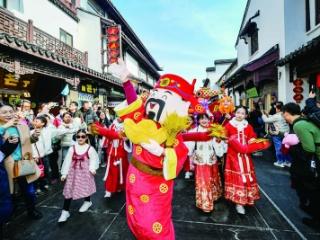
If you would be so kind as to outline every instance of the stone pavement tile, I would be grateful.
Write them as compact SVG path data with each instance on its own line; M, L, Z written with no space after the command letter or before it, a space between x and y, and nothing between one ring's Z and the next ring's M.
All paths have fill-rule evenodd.
M252 239L267 240L274 239L273 235L272 235L271 231L267 230L260 230L252 228L241 227L214 225L216 224L202 224L192 223L178 222L174 222L176 235L176 240L192 240L199 239L203 240L222 239L229 239L227 240L237 239L237 240L241 239L247 240Z
M126 220L125 214L123 214L124 210L121 215L117 216L117 217L108 230L103 236L101 239L102 240L135 240L134 236L133 235L128 227Z
M301 238L296 232L288 231L275 231L277 230L273 231L273 233L277 238L279 240L301 240ZM309 237L308 240L310 240Z
M104 169L100 169L95 179L96 181L97 192L93 195L91 199L93 203L91 210L96 212L107 213L118 213L125 202L125 197L124 193L115 193L112 197L108 199L104 198L104 182L102 181ZM61 185L61 191L57 193L52 195L53 197L49 198L41 203L40 201L40 206L46 206L56 208L61 208L63 204L64 199L62 193L63 185ZM78 200L71 203L71 208L78 209L82 205L83 201L82 200Z
M308 233L304 235L306 236L305 237L309 240L319 240L320 238L320 233Z
M112 198L108 199L103 198L103 193L101 192L96 192L91 198L92 203L93 201L93 207L92 205L91 210L96 212L99 213L118 213L125 202L125 198L124 194L118 194L120 193L115 194ZM55 208L62 208L64 199L62 193L60 193L53 198L43 202L40 206L45 206ZM79 199L81 200L72 201L71 206L72 209L78 209L82 206L83 200Z
M306 235L311 234L320 234L320 229L318 232L304 225L301 220L304 217L309 216L301 210L298 206L299 202L297 195L294 189L291 188L291 183L290 178L289 169L280 169L273 166L273 158L270 152L266 151L262 159L255 159L255 167L257 175L259 185L273 201L302 233ZM268 215L268 213L265 214Z
M215 210L211 213L205 213L195 207L195 202L194 181L186 181L182 179L178 179L175 185L175 189L173 201L173 218L176 220L180 220L213 223L225 223L234 225L253 226L267 228L267 226L259 214L256 208L252 207L247 207L247 215L241 216L236 213L234 205L228 202L222 198L215 204Z
M262 229L255 229L255 227L239 227L231 225L217 225L213 223L195 223L179 221L174 221L176 240L194 240L199 239L203 240L220 239L254 239L265 240L274 239L274 238L270 230L261 228ZM125 216L118 216L111 226L105 234L101 239L106 240L133 240L135 239L127 226Z
M293 230L291 226L288 223L281 215L266 198L261 191L261 198L260 200L256 202L255 208L258 210L261 215L263 219L270 228L281 230Z
M41 207L40 209L43 214L43 219L36 221L30 221L25 215L21 216L7 226L5 231L5 235L8 239L13 240L62 240L66 239L71 240L75 240L98 239L115 217L113 214L97 214L88 212L81 214L73 210L70 217L67 222L61 225L57 223L59 217L61 212L60 209L56 209Z

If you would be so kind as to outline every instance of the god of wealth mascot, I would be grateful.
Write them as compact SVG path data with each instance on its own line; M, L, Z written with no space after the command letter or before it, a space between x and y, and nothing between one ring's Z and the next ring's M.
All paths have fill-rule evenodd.
M109 67L110 71L122 80L126 101L117 106L115 110L118 116L124 120L124 132L119 134L109 134L107 130L95 127L95 131L102 135L109 137L127 137L133 144L133 150L132 157L128 171L126 182L126 204L127 220L129 227L137 239L141 240L146 239L163 239L170 240L175 239L174 229L171 217L172 215L173 179L176 178L184 163L187 157L188 150L183 141L208 141L211 137L209 133L183 133L188 127L188 111L190 106L196 108L202 106L196 106L198 103L193 94L195 81L192 85L179 76L171 74L166 74L160 77L154 88L150 93L147 99L143 100L142 98L138 97L130 80L130 73L121 59L118 64L114 64Z

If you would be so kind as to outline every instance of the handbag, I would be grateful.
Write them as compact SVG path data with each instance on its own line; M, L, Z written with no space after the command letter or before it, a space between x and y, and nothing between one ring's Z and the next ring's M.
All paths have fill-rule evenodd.
M32 175L36 173L36 164L34 160L27 160L23 159L23 160L16 161L14 162L13 177L15 178L25 176Z

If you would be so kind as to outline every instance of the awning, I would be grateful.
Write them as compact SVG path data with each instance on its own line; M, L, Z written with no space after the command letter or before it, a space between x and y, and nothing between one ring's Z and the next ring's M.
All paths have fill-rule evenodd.
M234 81L238 79L244 79L251 75L252 75L253 81L256 86L260 81L261 81L269 79L276 79L277 75L277 69L275 63L279 58L279 46L275 45L261 56L261 57L250 62L244 65L240 68L226 81L226 85L227 85Z
M245 65L244 65L243 69L247 71L252 72L257 70L279 59L279 50L278 45L276 45L270 49L264 54L259 58Z

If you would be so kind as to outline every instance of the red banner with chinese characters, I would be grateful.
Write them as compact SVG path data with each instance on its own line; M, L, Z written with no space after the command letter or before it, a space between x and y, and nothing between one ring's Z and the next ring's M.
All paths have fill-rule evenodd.
M119 25L115 25L117 26L111 26L107 27L106 31L107 41L107 52L108 60L107 64L109 65L113 63L116 63L121 56L121 26Z

